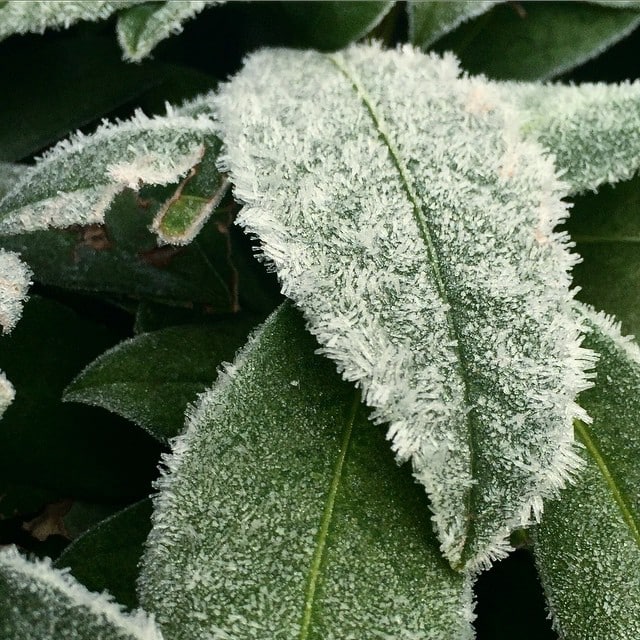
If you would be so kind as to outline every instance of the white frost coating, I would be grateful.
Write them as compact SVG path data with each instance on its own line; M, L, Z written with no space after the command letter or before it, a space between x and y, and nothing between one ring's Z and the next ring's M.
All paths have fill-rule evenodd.
M77 134L59 144L38 161L0 202L0 233L10 234L47 228L101 222L114 197L126 187L137 189L143 184L169 184L183 177L201 158L205 145L215 139L213 120L203 115L189 117L176 115L169 106L166 116L150 118L138 111L132 119L124 122L105 123L92 135Z
M303 309L310 329L346 379L357 382L377 421L390 423L389 434L399 458L412 460L416 475L431 496L435 526L445 554L455 566L482 567L507 553L509 532L540 517L543 499L556 494L580 463L573 449L573 418L589 419L573 400L579 391L591 386L584 371L593 364L593 353L580 348L580 327L572 315L569 271L578 258L568 252L568 236L552 231L566 216L566 186L557 179L552 160L537 143L521 140L519 115L487 80L461 76L455 58L427 56L409 47L390 53L368 45L332 55L272 50L249 57L245 69L223 88L217 102L225 146L224 169L230 171L237 199L246 204L238 222L262 239L264 255L278 270L284 292Z
M59 570L52 567L49 558L32 562L22 557L14 546L0 550L0 592L4 592L0 604L0 630L7 634L2 636L14 640L53 637L52 633L71 640L162 640L163 636L156 626L153 617L140 610L128 614L105 593L100 594L91 592L73 578L67 570ZM28 599L30 607L22 610L16 605L24 599Z
M0 416L1 418L5 411L15 398L15 390L12 384L6 377L4 373L0 371Z
M95 21L108 18L112 13L120 9L144 2L147 0L111 0L107 1L99 0L86 1L60 0L8 0L0 9L0 41L12 34L35 33L42 33L48 28L67 28L78 21Z
M595 191L604 182L613 183L631 178L640 168L640 81L610 85L601 83L576 86L565 86L557 84L541 85L529 83L507 83L494 85L504 99L512 103L522 114L522 131L525 136L536 140L555 155L556 166L573 194L589 190Z
M4 334L8 333L13 329L21 314L23 304L27 297L27 290L31 283L32 273L25 263L20 260L18 254L0 249L0 323Z
M21 178L28 168L27 166L18 164L10 163L0 162L0 198L1 198L14 187L15 183Z
M117 29L118 39L126 60L138 62L148 56L158 43L172 35L176 35L182 32L184 22L190 19L209 6L223 4L225 0L168 0L158 5L157 9L147 17L143 25L140 24L140 17L136 11L123 13L119 16Z

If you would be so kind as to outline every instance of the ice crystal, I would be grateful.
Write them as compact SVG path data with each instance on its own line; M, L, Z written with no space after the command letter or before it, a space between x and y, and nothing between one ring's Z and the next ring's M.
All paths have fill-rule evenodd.
M359 46L332 55L274 49L250 56L243 71L223 88L217 102L225 150L223 168L230 171L236 197L245 204L239 223L261 238L264 255L277 269L284 291L303 309L310 329L346 379L357 382L377 421L389 423L389 436L400 460L411 459L417 478L427 487L443 551L455 566L482 567L507 553L509 531L540 517L543 498L556 494L580 462L573 448L573 418L589 419L573 401L577 393L590 385L584 372L592 363L592 354L580 348L580 328L572 314L569 272L577 257L569 253L566 236L553 230L566 216L566 185L557 178L552 159L537 142L522 138L520 114L492 82L462 75L453 56L425 55L409 47L385 52L374 46Z

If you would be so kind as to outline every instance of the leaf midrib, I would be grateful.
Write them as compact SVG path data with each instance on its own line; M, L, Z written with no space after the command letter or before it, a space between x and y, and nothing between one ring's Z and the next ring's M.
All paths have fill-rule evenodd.
M359 97L370 116L378 135L387 148L392 162L399 174L401 185L412 207L414 219L426 249L428 263L432 270L437 291L446 309L445 314L448 335L456 358L458 376L463 385L465 406L471 407L469 390L470 384L462 363L460 332L450 311L452 307L450 303L445 283L440 270L440 259L424 217L418 196L413 187L409 172L398 151L393 144L382 125L383 119L377 112L365 88L350 68L334 55L327 55L329 59L350 83L355 92ZM469 459L470 476L474 475L475 462L474 457L476 448L473 422L469 417L472 412L467 412ZM460 555L460 569L464 561L469 542L473 534L474 524L472 518L466 518L464 542ZM471 506L476 489L474 483L467 495L467 512L471 512Z
M356 416L360 405L360 395L358 391L355 395L342 435L342 439L338 456L332 474L332 478L324 508L318 533L316 547L311 562L305 595L299 640L308 640L311 625L311 621L321 567L325 552L328 536L338 492L342 478L347 453L350 443Z
M583 444L594 461L603 477L606 484L612 494L615 501L622 515L624 521L630 529L631 534L637 545L640 549L640 523L637 521L632 509L613 475L605 458L602 452L586 426L583 422L576 420L574 423L575 432L578 438Z

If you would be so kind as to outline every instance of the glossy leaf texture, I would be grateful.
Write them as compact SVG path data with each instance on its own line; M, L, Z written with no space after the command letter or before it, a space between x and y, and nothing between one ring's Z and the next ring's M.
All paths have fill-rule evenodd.
M586 83L577 87L558 84L508 83L497 85L504 96L521 114L523 135L536 141L553 153L556 166L573 194L596 189L604 183L613 183L631 178L640 169L640 81L615 85Z
M583 372L590 355L579 347L578 327L571 312L568 270L576 259L566 250L566 237L551 231L565 216L564 188L542 147L520 139L516 114L487 81L461 76L454 58L427 56L411 48L384 52L375 47L355 47L331 56L282 50L258 53L221 93L217 102L226 149L224 161L234 183L236 198L246 204L238 221L262 239L264 256L276 266L286 294L303 309L310 329L346 379L357 382L378 421L390 422L389 435L399 459L411 459L417 477L430 494L436 528L445 554L455 566L481 567L506 554L509 532L539 515L543 500L564 483L576 464L571 415L586 417L572 400L586 384Z
M0 551L0 633L3 638L14 640L31 640L35 638L64 638L70 640L164 640L152 618L140 611L128 614L107 595L90 592L66 572L52 568L49 560L31 562L21 557L15 548L11 547Z
M223 4L225 0L166 0L162 2L148 2L140 6L133 7L121 13L118 17L117 33L119 42L126 60L137 62L148 56L158 43L172 35L180 33L183 29L182 24L209 6Z
M26 2L19 0L6 0L0 7L0 40L14 34L20 34L32 32L41 33L50 28L67 28L78 21L95 21L107 18L113 13L119 9L142 3L146 0L30 0Z
M406 470L396 467L381 432L367 420L367 410L360 404L358 392L338 378L331 363L314 354L316 343L304 330L301 318L288 306L282 306L258 329L227 371L191 412L185 434L177 438L154 504L153 527L146 546L139 585L140 602L149 611L154 612L164 633L173 640L200 637L334 639L348 640L369 636L451 640L471 637L472 597L469 577L454 572L441 556L430 526L427 499Z
M472 21L466 23L436 43L437 51L452 51L459 56L464 69L472 73L484 73L490 78L502 80L547 80L567 72L593 58L627 36L640 25L640 7L635 3L626 4L613 2L591 3L574 1L568 2L557 1L541 2L500 3L489 12Z
M454 0L443 2L436 0L409 0L407 6L409 29L409 41L425 50L441 37L468 21L483 14L502 0Z
M64 400L100 406L117 413L137 423L159 440L165 441L179 433L184 424L184 413L187 405L215 381L218 367L224 362L230 361L237 350L244 342L253 324L250 319L239 318L217 323L211 326L192 326L174 327L140 335L121 343L92 362L65 390Z
M205 116L187 117L176 115L170 107L166 116L150 118L139 112L129 121L103 124L90 137L79 133L59 144L41 158L0 202L0 233L12 234L46 228L50 226L65 227L75 224L100 224L114 197L126 188L139 189L143 184L162 185L173 183L186 175L202 158L207 147L219 144L213 132L213 122Z
M616 640L640 637L640 470L638 463L640 451L640 348L629 338L621 337L618 326L609 316L581 307L587 331L586 343L601 355L596 369L598 382L595 387L581 394L580 400L593 418L593 425L576 422L576 437L581 444L585 467L578 483L562 491L559 500L548 503L542 522L535 532L535 548L537 563L556 630L567 640L594 638L601 640Z

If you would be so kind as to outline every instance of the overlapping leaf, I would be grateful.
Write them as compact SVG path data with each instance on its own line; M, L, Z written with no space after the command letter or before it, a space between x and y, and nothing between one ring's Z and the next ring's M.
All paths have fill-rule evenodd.
M471 637L471 592L468 577L455 573L441 556L431 529L425 496L407 471L396 467L381 432L369 423L357 392L338 378L331 363L314 355L315 341L305 333L301 319L290 307L282 307L255 333L228 371L192 411L185 434L175 441L168 474L162 479L143 563L139 590L142 606L155 613L164 633L173 640L213 637L241 639L284 638L339 640L379 637L460 640Z
M576 436L583 446L582 455L586 463L579 483L562 491L560 499L549 503L535 537L536 558L556 629L565 640L595 639L610 640L640 637L640 466L640 348L629 338L622 338L618 328L609 317L581 307L587 330L586 343L600 354L596 386L581 395L581 401L594 419L593 425L576 422Z
M90 592L66 572L51 568L50 560L30 562L19 555L15 548L0 550L0 636L12 640L31 640L35 638L64 638L70 640L162 640L162 635L151 618L140 611L128 614L107 595Z
M356 47L330 57L311 52L268 51L255 55L217 99L227 159L237 198L247 204L240 216L241 224L261 237L265 255L277 268L285 291L304 311L310 328L346 379L358 382L378 421L390 421L389 436L400 459L412 459L416 476L428 489L443 550L454 565L482 566L505 553L509 531L540 515L543 498L554 493L578 463L572 448L572 415L588 419L572 400L587 385L583 371L590 358L579 346L578 327L571 313L568 270L574 261L554 227L565 216L564 185L557 180L553 164L538 144L521 141L517 114L485 80L461 77L454 59L425 56L412 49L385 53L374 47Z

